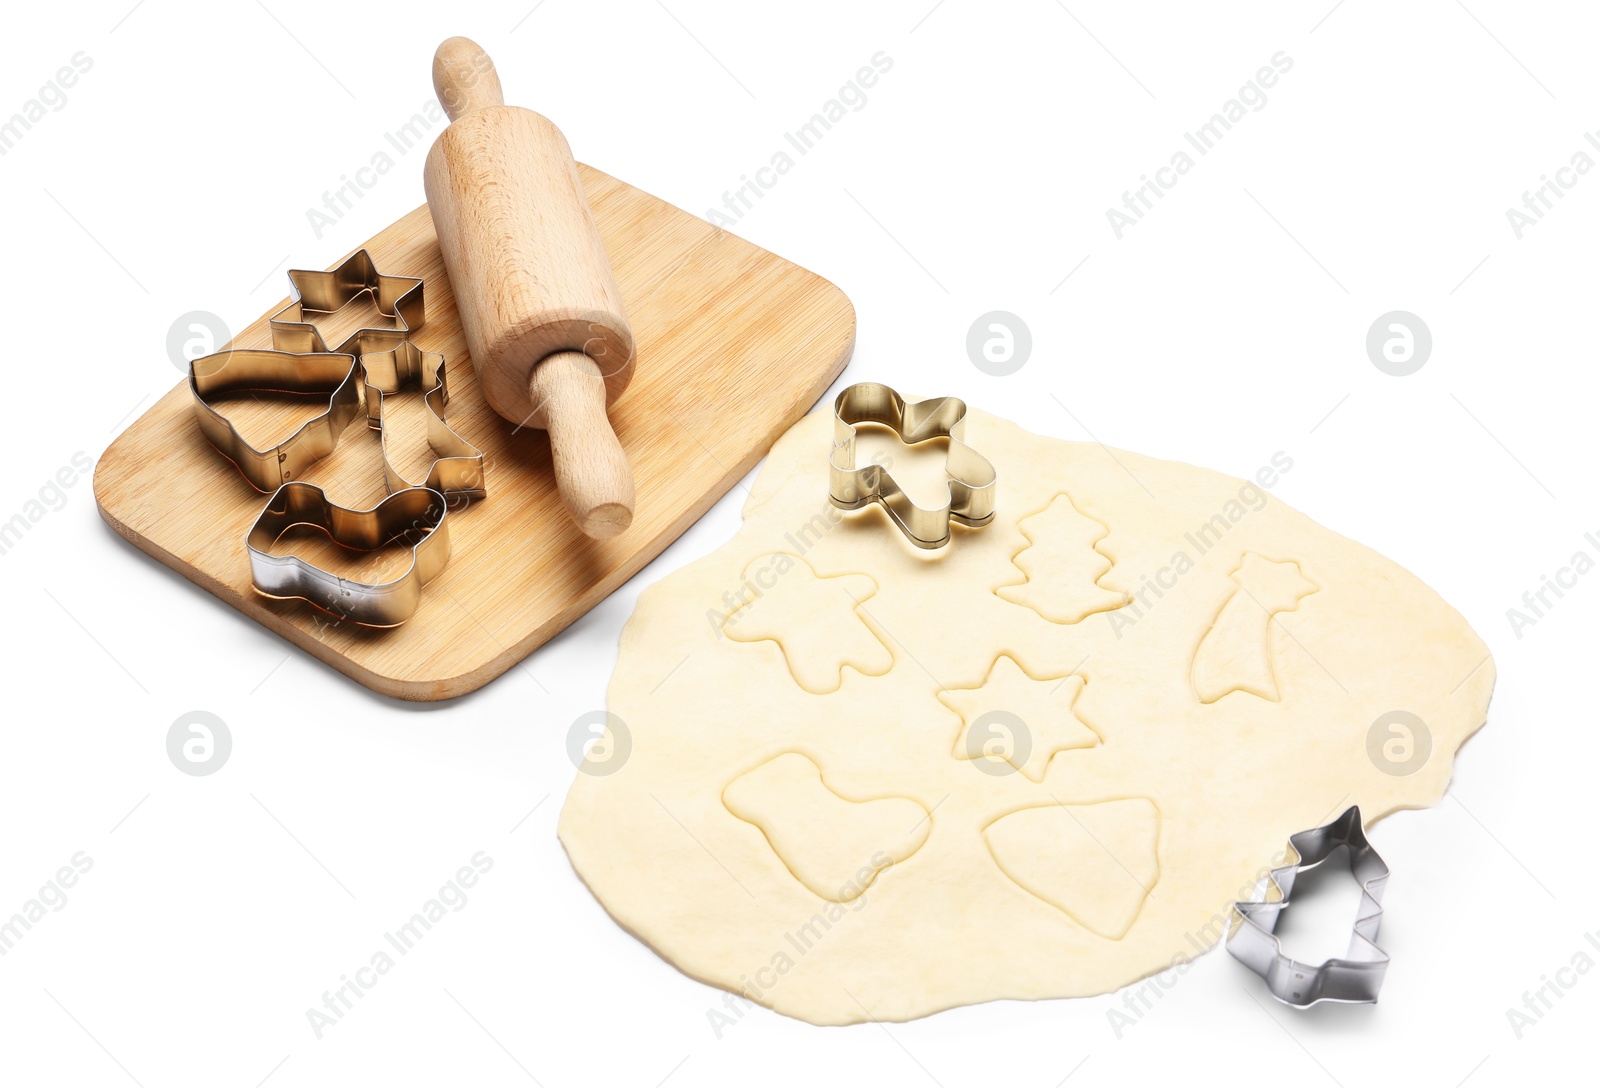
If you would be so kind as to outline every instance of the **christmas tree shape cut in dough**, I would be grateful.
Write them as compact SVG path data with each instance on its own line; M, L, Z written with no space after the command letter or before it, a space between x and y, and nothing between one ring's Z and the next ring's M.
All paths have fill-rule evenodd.
M791 751L773 758L731 782L723 792L723 803L733 815L759 828L779 859L801 884L821 898L844 904L860 896L884 868L912 856L927 838L931 823L928 810L918 802L901 796L856 800L843 797L826 785L819 767L805 755Z
M1091 804L1050 804L1022 809L996 819L984 829L984 839L997 865L1016 884L1103 938L1119 940L1130 930L1158 877L1159 812L1153 802L1139 797Z
M1101 586L1097 580L1111 570L1114 562L1096 547L1110 533L1107 526L1081 512L1066 491L1056 494L1045 509L1021 520L1018 527L1030 543L1013 558L1013 564L1024 574L1024 581L1001 586L994 592L1003 599L1032 609L1045 619L1060 625L1076 624L1091 614L1119 609L1129 602L1127 594Z
M1074 705L1086 682L1082 676L1068 675L1036 679L1028 675L1012 657L1003 654L994 661L983 681L975 687L946 689L937 695L961 720L952 751L954 758L981 761L979 769L1003 773L1015 769L1034 782L1042 782L1051 759L1057 752L1096 746L1101 742L1100 734L1075 714Z
M762 556L746 566L739 596L747 601L722 620L721 633L738 642L772 641L779 645L795 682L808 692L827 695L841 687L845 666L871 677L887 673L893 664L893 655L857 612L860 603L877 593L877 583L869 576L852 573L822 577L804 558L781 552Z
M1305 577L1296 561L1273 561L1253 552L1246 552L1231 577L1238 587L1227 598L1197 647L1192 668L1194 686L1201 703L1214 703L1233 691L1245 692L1275 702L1280 698L1272 660L1272 636L1276 613L1296 610L1299 600L1320 588Z

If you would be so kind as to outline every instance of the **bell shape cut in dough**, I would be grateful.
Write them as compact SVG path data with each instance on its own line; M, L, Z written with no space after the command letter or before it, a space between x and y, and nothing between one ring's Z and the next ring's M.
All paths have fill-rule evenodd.
M877 584L867 575L852 573L822 577L805 559L782 551L762 556L746 566L739 595L747 601L724 618L721 632L736 642L774 641L781 649L794 681L809 693L826 694L839 689L846 666L868 676L882 675L893 666L893 655L857 612L861 603L876 594Z
M1019 527L1029 543L1012 561L1025 577L1023 582L999 586L994 592L1003 599L1032 609L1048 622L1065 625L1076 624L1092 614L1110 611L1127 605L1128 595L1099 585L1099 579L1113 568L1113 561L1097 549L1098 543L1110 533L1106 525L1082 513L1065 491L1055 495L1045 509L1022 520Z
M999 868L1018 885L1101 937L1117 941L1131 928L1158 877L1158 809L1147 799L1137 798L1090 804L1048 804L1022 809L1001 817L984 829L984 839Z
M804 754L789 752L778 756L734 780L723 792L724 803L732 814L760 829L778 858L802 885L823 899L845 904L861 895L884 868L912 856L927 838L930 825L928 810L914 800L895 796L857 801L842 796L828 787L818 766Z

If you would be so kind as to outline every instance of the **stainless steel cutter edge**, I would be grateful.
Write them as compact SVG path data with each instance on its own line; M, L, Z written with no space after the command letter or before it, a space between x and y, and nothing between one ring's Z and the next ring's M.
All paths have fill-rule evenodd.
M189 385L201 431L214 447L237 466L242 474L259 492L268 493L303 474L312 464L331 453L361 407L361 389L357 381L357 362L353 355L323 352L296 354L272 349L228 349L192 360L189 369ZM209 399L219 393L250 390L328 394L329 410L308 421L278 445L265 449L256 449L224 414L212 406Z
M1288 841L1296 860L1271 870L1265 901L1235 902L1233 923L1226 941L1229 952L1265 980L1271 993L1280 1002L1300 1009L1320 1003L1376 1003L1390 958L1376 943L1382 918L1381 899L1391 871L1367 839L1358 806L1352 806L1329 823L1292 835ZM1362 891L1347 957L1305 965L1285 955L1275 931L1279 914L1290 905L1296 873L1322 863L1340 845L1349 847L1350 867Z
M395 321L394 329L362 328L349 335L334 351L355 354L383 351L397 347L425 324L424 279L379 273L368 250L360 248L331 270L289 270L291 289L290 302L268 320L274 347L304 353L330 351L315 323L305 320L306 312L332 314L364 294L370 293L379 312Z
M304 600L340 619L372 627L395 627L413 615L421 599L422 587L441 572L451 557L445 496L431 488L409 487L388 495L374 507L363 511L333 504L320 486L297 481L285 484L272 495L246 535L253 585L265 597ZM373 551L401 539L412 543L411 561L400 575L384 583L363 583L343 578L293 555L272 555L268 549L289 529L303 524L322 528L334 542L354 550Z
M878 383L855 383L840 392L833 403L834 442L830 457L830 501L841 509L851 510L878 502L911 543L923 549L937 549L950 542L952 521L971 527L984 527L994 518L997 475L991 462L963 442L967 405L953 396L909 402L891 387ZM914 504L883 465L856 466L855 453L856 425L868 421L893 428L904 443L914 444L940 437L948 438L946 469L949 501L939 508L929 509Z
M386 486L390 493L421 485L440 492L453 507L486 496L484 453L449 426L446 416L448 397L444 354L423 351L408 340L389 351L364 353L360 357L365 404L369 428L379 432ZM385 398L409 387L421 390L427 409L427 441L435 456L424 481L413 482L400 473L391 460L383 422Z

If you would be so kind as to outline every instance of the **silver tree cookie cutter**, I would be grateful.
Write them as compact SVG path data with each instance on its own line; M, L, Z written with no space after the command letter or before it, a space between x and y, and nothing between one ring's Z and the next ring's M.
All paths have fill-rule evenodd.
M1381 898L1391 871L1366 838L1358 806L1352 806L1330 823L1292 835L1288 841L1296 860L1271 871L1265 901L1235 902L1233 923L1226 942L1229 952L1265 980L1270 992L1279 1002L1302 1009L1322 1002L1371 1003L1377 1000L1390 958L1376 943L1382 918ZM1284 954L1275 930L1281 912L1290 905L1296 874L1325 862L1338 846L1348 846L1350 869L1362 892L1347 956L1315 964L1303 964Z

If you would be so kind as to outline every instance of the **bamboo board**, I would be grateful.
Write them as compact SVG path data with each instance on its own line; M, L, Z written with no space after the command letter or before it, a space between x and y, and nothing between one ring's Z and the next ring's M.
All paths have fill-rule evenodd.
M823 393L848 362L855 340L854 310L846 295L826 280L599 171L579 167L635 333L639 360L634 380L610 413L635 472L638 504L630 530L607 542L592 541L577 531L555 491L548 440L542 432L516 429L489 409L478 389L427 207L418 208L365 243L380 272L425 277L427 322L412 338L422 349L446 354L450 425L487 454L487 498L448 515L453 554L445 571L427 585L417 614L400 627L380 631L337 620L303 602L271 600L253 592L244 537L266 500L199 433L185 379L115 440L97 464L94 486L101 515L126 539L249 617L376 692L424 702L457 697L494 679L619 587L711 507ZM379 438L357 418L334 452L304 475L342 505L369 508L384 496ZM410 554L402 546L363 556L310 533L282 539L279 546L359 581L383 580L402 569ZM315 405L243 402L227 411L259 448L275 443L318 410ZM420 479L428 462L420 395L390 410L385 436L398 467ZM267 318L288 303L285 298L234 339L233 347L271 347ZM348 327L384 323L369 311L339 315ZM347 329L323 325L330 344Z

